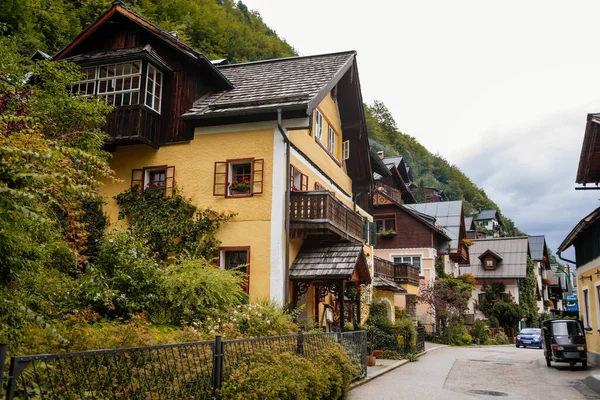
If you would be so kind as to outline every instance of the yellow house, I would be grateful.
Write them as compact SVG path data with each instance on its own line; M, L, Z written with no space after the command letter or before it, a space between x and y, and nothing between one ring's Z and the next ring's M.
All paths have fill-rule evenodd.
M111 165L121 182L105 184L103 192L109 202L105 208L112 224L117 223L118 207L113 197L131 187L161 186L168 196L175 187L193 200L198 207L237 213L235 217L221 228L216 237L222 242L217 259L219 268L245 268L250 299L271 299L281 303L306 303L306 317L322 325L358 324L363 317L360 313L361 285L371 283L371 260L369 199L373 184L368 143L355 51L226 65L216 65L178 39L129 10L121 2L115 2L110 9L55 56L53 60L70 60L82 66L87 78L77 84L80 91L103 97L118 108L107 118L107 132L110 136Z
M577 299L579 307L579 318L583 323L585 330L588 349L588 360L595 365L600 365L600 208L597 208L581 220L567 236L558 248L557 254L562 260L576 264L577 290ZM582 184L584 188L588 184L596 184L592 188L597 189L600 181L600 149L598 145L600 137L600 114L588 114L585 133L576 180L577 184ZM572 246L574 247L576 262L562 258L561 254Z

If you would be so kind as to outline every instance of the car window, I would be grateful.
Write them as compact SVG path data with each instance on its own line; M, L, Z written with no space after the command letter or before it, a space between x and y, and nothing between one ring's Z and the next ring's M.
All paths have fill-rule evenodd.
M570 322L562 321L553 323L553 333L558 336L563 335L584 335L578 322Z
M520 334L535 335L541 335L541 329L533 328L526 328L521 331Z

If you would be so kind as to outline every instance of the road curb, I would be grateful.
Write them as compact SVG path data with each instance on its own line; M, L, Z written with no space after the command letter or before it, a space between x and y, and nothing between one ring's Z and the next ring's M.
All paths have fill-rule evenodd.
M350 390L354 389L375 379L410 362L411 361L405 360L398 360L397 362L382 369L360 381L355 382L351 385ZM431 351L445 347L449 347L446 345L441 345L426 350L416 355L418 359L419 358Z

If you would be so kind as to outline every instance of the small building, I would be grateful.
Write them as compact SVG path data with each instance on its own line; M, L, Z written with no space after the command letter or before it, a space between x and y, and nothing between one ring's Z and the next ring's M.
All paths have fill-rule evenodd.
M460 274L472 274L477 281L472 297L469 303L469 312L473 315L467 320L486 319L485 315L477 309L477 304L484 300L482 286L497 283L504 283L506 296L512 295L515 302L519 305L519 281L527 277L527 259L530 254L528 237L513 237L509 238L490 238L473 240L474 245L470 247L470 264L460 264Z
M501 237L505 236L504 227L503 223L501 219L498 211L494 209L488 209L486 210L478 210L478 212L472 216L477 228L483 228L485 231L486 237ZM482 229L476 229L479 231Z
M536 293L538 309L538 313L542 313L551 308L556 310L557 304L553 302L553 306L549 307L545 306L545 301L550 300L547 287L551 282L550 277L552 273L547 245L545 240L545 236L542 235L528 236L531 258L534 263L534 271L536 279Z

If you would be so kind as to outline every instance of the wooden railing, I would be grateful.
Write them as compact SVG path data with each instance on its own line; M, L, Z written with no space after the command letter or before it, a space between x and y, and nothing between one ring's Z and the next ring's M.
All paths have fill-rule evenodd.
M113 143L138 141L142 143L150 144L154 146L158 146L160 138L161 120L161 115L150 109L142 105L124 106L117 108L107 116L106 131Z
M328 191L306 191L302 192L292 192L290 198L290 221L293 225L293 229L316 233L321 228L329 229L345 239L352 239L356 241L362 241L362 230L363 218L357 213L345 205Z
M419 285L419 279L420 269L410 264L402 263L395 264L379 257L374 257L374 270L376 274L380 274L393 279L399 283L409 283L415 285Z

